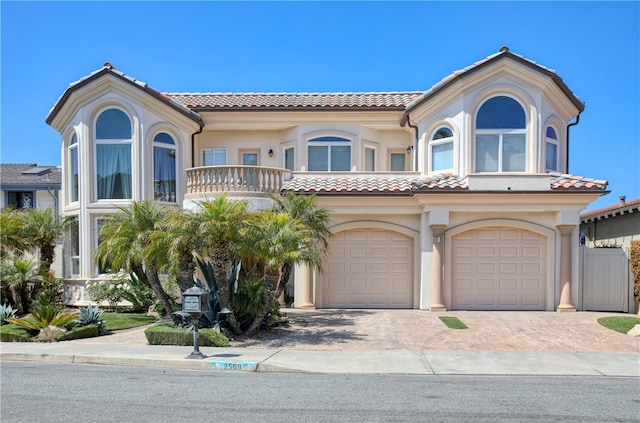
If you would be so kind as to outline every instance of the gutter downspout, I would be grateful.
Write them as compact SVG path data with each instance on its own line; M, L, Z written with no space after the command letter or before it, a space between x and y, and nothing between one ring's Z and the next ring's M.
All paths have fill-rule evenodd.
M194 151L195 143L195 136L203 132L204 125L201 125L199 130L196 132L192 133L191 138L191 167L195 167L195 149Z
M417 154L418 132L418 127L414 125L412 125L410 121L409 115L407 112L406 117L406 121L407 125L415 130L415 141L413 146L412 147L414 158L413 171L417 171L418 159Z
M569 147L570 131L570 127L575 126L579 123L580 119L580 113L576 116L576 121L567 125L567 133L566 137L567 141L566 150L566 169L565 173L569 174Z

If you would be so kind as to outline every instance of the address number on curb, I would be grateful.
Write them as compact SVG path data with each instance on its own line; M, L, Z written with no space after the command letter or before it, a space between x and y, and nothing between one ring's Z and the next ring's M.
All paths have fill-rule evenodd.
M256 362L238 362L216 361L211 362L211 366L213 369L227 371L254 371L256 368Z

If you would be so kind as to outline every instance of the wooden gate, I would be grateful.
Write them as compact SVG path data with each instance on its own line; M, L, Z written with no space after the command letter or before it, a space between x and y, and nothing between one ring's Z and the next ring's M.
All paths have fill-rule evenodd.
M632 287L632 280L628 256L622 248L593 248L581 247L581 269L582 293L583 302L582 309L586 311L600 311L629 312L629 305L633 298Z

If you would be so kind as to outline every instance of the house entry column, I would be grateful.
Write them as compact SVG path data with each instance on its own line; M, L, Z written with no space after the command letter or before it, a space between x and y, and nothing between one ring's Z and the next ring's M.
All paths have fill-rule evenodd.
M443 303L443 275L442 248L444 241L444 233L445 225L430 225L433 240L432 259L432 303L428 310L433 311L446 311L446 308Z
M301 301L300 308L305 309L316 309L313 298L313 277L312 268L305 264L303 264L298 266L299 274L300 279L301 277L301 282L299 285L301 288Z
M560 303L557 308L557 312L575 312L576 310L571 303L571 277L572 271L571 267L572 257L572 251L571 244L574 225L558 225L557 227L561 234L560 270Z

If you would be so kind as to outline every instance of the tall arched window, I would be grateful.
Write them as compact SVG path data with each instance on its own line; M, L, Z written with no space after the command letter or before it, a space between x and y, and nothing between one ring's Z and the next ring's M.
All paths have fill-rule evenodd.
M74 132L68 146L68 175L69 202L77 202L79 199L79 174L78 151L78 141L76 133Z
M154 183L154 199L161 201L176 202L176 146L173 138L168 134L164 132L157 133L153 140L153 161Z
M132 132L130 118L122 111L114 108L103 111L98 117L96 123L96 167L97 199L130 199L132 195L132 175L131 144Z
M332 136L325 136L312 139L308 141L308 171L349 171L351 168L351 141L344 138Z
M524 110L520 104L512 98L504 96L497 96L486 101L480 108L477 114L475 140L475 172L526 172L526 118Z
M545 167L547 172L554 171L558 171L558 138L556 132L553 127L548 126L546 130L545 153Z
M454 142L453 133L451 129L447 127L440 127L434 134L429 142L431 163L431 171L440 171L442 170L453 169L453 162Z

